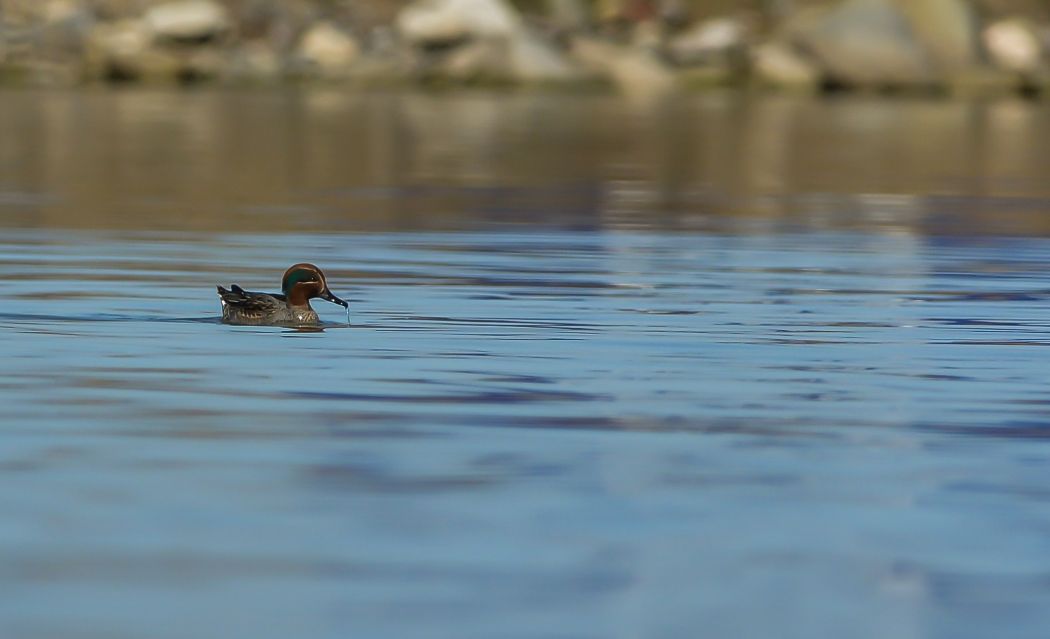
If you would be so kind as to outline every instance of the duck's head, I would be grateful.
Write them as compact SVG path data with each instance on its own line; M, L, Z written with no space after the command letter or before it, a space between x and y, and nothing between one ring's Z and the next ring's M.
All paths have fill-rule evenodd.
M320 298L348 308L349 303L335 296L329 289L324 274L317 266L307 263L300 263L292 266L285 272L282 281L282 291L291 305L296 306L307 305L310 298Z

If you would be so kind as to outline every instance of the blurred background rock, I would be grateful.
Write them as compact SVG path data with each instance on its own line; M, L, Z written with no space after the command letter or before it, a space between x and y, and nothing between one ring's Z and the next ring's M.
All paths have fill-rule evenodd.
M202 82L265 84L295 81L460 85L545 85L585 87L607 84L636 95L657 95L676 90L714 86L760 86L799 91L851 89L967 93L1021 92L1038 96L1050 83L1046 60L1050 41L1050 4L1037 0L416 0L407 3L390 0L5 0L0 3L0 76L7 82L66 85L89 82L187 83Z

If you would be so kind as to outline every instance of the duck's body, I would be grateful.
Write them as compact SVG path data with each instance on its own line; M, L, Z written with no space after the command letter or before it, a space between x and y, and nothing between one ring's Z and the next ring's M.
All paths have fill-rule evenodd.
M282 293L266 293L246 291L234 283L229 289L217 286L222 308L222 321L229 324L244 325L275 325L314 326L320 323L319 317L309 303L310 298L318 297L348 308L348 303L337 297L329 291L323 273L314 264L295 264L286 271L282 280Z
M221 286L217 287L221 302L223 323L246 325L294 324L310 325L319 323L319 317L309 304L299 307L289 306L286 295L245 291L234 283L229 290Z

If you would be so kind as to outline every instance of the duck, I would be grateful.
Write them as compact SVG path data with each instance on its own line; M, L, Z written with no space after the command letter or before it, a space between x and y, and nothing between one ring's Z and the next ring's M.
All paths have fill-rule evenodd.
M247 292L235 283L228 290L219 284L217 288L222 310L222 322L230 325L316 326L320 324L318 315L308 301L313 298L319 298L346 307L349 320L349 304L329 291L325 275L316 265L308 263L297 263L288 268L282 276L282 293Z

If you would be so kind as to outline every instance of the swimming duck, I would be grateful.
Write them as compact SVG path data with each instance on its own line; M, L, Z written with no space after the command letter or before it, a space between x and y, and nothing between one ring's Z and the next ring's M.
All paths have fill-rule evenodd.
M229 324L244 325L286 325L307 326L320 324L318 316L309 303L309 299L317 297L345 307L349 316L349 304L330 292L323 273L317 266L307 263L300 263L289 267L282 277L282 293L276 294L245 291L236 284L227 289L222 286L217 286L222 308L222 321Z

